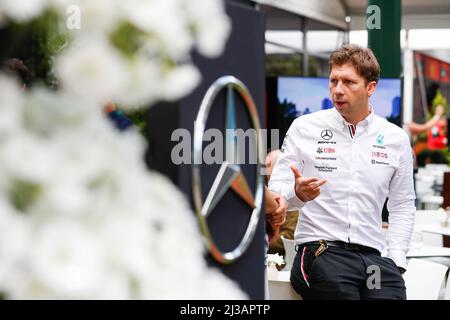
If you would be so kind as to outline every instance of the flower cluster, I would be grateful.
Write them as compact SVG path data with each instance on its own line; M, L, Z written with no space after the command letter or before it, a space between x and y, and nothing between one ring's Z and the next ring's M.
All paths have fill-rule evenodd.
M61 28L69 34L71 44L57 57L54 65L56 74L64 90L86 98L95 98L99 104L112 100L126 108L136 108L145 107L158 100L169 100L178 99L190 92L199 83L200 75L190 59L190 54L194 48L201 54L210 57L216 57L222 51L231 26L219 0L90 0L1 0L0 5L0 22L12 19L23 22L35 18L47 10L55 12L64 23Z
M268 254L266 260L268 268L269 267L281 266L282 265L285 263L284 258L277 253L273 254Z
M0 80L0 114L0 234L0 291L6 292L10 298L180 298L243 297L242 293L217 272L208 269L203 259L203 248L193 215L181 194L162 176L147 171L142 161L144 150L141 136L133 130L120 134L91 107L88 101L80 101L66 95L56 95L40 87L24 94L12 80L2 76ZM219 282L226 290L216 290ZM181 260L183 264L183 271L179 270Z
M201 237L192 212L185 198L167 179L156 173L149 172L143 162L145 145L141 136L134 129L120 134L105 118L100 109L105 99L139 104L164 98L176 98L190 89L183 82L196 80L187 53L195 44L201 53L219 54L228 28L220 2L209 0L138 0L130 1L108 0L0 0L0 21L4 24L14 21L22 23L35 18L48 9L57 10L63 18L68 5L75 3L81 9L82 25L61 55L55 58L55 68L63 88L55 92L39 86L25 92L13 79L0 74L0 202L0 292L13 299L78 299L239 299L247 297L238 287L219 272L206 265ZM127 54L114 36L128 29L138 32L134 49ZM218 17L223 26L205 25ZM218 37L217 44L210 41L214 31Z

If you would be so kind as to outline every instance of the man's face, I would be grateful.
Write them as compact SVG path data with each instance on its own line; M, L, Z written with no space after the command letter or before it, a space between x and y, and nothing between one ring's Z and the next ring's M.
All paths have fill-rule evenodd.
M332 67L329 79L329 83L330 95L335 106L339 113L346 119L358 118L368 112L368 99L373 93L376 86L376 82L371 82L366 85L363 77L358 74L354 66L349 63L341 65L336 65Z

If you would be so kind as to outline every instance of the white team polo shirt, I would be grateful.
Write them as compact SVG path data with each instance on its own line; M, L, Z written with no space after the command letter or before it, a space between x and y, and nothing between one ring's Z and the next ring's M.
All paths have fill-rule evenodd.
M354 127L346 122L336 109L332 108L299 117L291 125L284 140L280 156L273 170L269 184L269 189L281 193L288 201L290 207L301 208L302 213L297 224L295 239L298 244L323 239L332 241L337 240L368 246L383 252L385 241L382 225L382 208L388 196L389 226L387 256L393 259L397 265L406 269L406 258L415 218L415 195L413 183L413 157L409 139L404 130L371 112L368 116ZM294 189L294 176L290 168L292 164L297 166L304 177L314 177L326 179L326 183L321 186L321 193L316 199L304 203L296 197Z

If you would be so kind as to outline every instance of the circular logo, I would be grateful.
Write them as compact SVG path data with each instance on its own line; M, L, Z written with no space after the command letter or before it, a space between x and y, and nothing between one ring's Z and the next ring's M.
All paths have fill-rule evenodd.
M260 173L260 164L263 160L262 147L262 139L258 138L255 149L258 159L256 166L256 186L254 192L251 191L238 163L227 160L223 162L204 202L202 192L201 167L203 150L202 145L204 140L203 138L207 120L212 106L221 90L226 89L227 109L226 114L230 116L227 120L231 123L235 123L234 102L233 103L235 90L242 98L252 125L256 132L260 132L260 124L256 106L248 89L241 81L232 76L223 76L215 81L207 91L200 107L194 127L194 148L192 172L192 186L194 205L207 248L215 260L223 264L231 264L245 253L253 239L257 228L263 203L264 184ZM232 189L238 197L247 203L251 216L245 232L239 243L233 250L226 252L221 251L213 239L206 219L224 195L228 189ZM235 139L226 141L227 148L236 150Z
M333 136L333 134L331 130L327 129L326 129L321 132L321 138L325 140L330 140Z

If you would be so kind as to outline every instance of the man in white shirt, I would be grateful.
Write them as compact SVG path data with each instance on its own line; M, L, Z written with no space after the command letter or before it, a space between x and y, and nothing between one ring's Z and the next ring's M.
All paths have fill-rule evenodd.
M406 268L406 258L413 227L415 215L413 177L413 157L407 134L400 128L377 115L368 100L375 90L380 76L380 67L371 50L353 45L346 45L332 52L330 59L330 94L334 104L334 108L302 116L295 120L286 134L280 157L272 173L268 189L281 193L288 201L290 208L302 208L302 215L297 224L295 235L297 253L291 273L291 282L295 290L305 299L406 299L406 290L401 274ZM384 202L388 196L389 217L388 256L383 258L380 254L385 245L381 214Z

